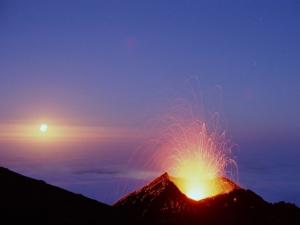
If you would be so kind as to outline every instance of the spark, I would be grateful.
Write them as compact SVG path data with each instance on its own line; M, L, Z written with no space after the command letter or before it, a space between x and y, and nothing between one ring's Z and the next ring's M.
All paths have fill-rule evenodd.
M169 172L173 177L173 181L182 192L191 199L198 200L230 191L232 187L229 185L225 185L220 178L227 175L227 168L231 165L236 165L234 161L230 158L231 146L230 142L226 138L225 132L220 133L216 131L210 133L205 123L200 121L195 121L191 123L182 125L178 124L172 127L169 140L167 146L172 153L169 162Z

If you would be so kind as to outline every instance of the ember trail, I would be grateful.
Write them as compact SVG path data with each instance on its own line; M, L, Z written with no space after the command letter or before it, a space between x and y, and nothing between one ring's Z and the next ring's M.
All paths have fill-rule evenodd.
M199 200L205 198L224 193L230 192L234 188L225 181L222 177L231 176L232 168L236 169L236 162L230 158L232 146L225 136L225 132L218 133L217 131L210 132L207 128L205 123L198 121L183 126L178 123L171 131L170 135L173 137L169 139L167 146L173 153L168 162L169 173L173 176L172 180L181 191L188 197L195 200Z

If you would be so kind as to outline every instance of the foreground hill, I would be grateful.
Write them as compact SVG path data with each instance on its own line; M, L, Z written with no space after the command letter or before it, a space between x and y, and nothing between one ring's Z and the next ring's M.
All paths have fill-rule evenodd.
M29 178L16 173L2 167L0 167L0 224L6 225L7 224L36 224L41 225L45 224L50 225L62 225L66 224L70 225L97 224L111 224L115 221L112 221L112 207L85 197L45 183L45 182Z
M300 209L292 204L282 202L273 204L267 202L250 190L245 190L232 183L233 187L233 191L199 201L195 201L188 198L179 190L166 173L165 173L141 189L126 196L114 204L114 207L127 214L132 219L132 223L139 224L181 225L185 224L192 225L215 225L219 224L226 225L245 225L249 224L262 225L282 225L289 224L300 225ZM220 182L229 182L227 179L221 178Z
M166 173L156 179L141 189L126 196L112 206L109 206L99 202L45 183L45 182L29 178L16 173L4 168L0 167L0 224L7 225L14 224L19 225L23 224L38 225L96 225L100 224L107 225L113 224L124 225L128 224L133 225L227 225L300 225L300 209L292 204L282 202L273 204L267 202L250 190L245 190L239 187L229 180L224 178L220 178L220 182L232 186L232 191L199 201L195 201L188 198L179 190Z

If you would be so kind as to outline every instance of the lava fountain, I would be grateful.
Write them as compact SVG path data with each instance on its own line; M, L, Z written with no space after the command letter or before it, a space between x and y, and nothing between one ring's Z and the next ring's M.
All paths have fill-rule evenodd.
M231 191L234 187L233 183L223 177L228 176L232 176L232 167L236 171L236 166L235 161L230 158L232 146L225 136L225 132L218 133L217 131L209 132L204 122L196 121L184 126L176 125L172 128L169 139L168 148L173 153L169 161L169 173L173 176L172 180L181 191L188 197L195 200L198 200L224 193Z

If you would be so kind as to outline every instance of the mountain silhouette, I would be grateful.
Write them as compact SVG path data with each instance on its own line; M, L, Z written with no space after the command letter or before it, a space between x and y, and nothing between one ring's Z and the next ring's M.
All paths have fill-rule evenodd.
M292 204L282 202L273 204L267 202L252 191L243 189L231 181L225 178L218 178L221 183L227 187L231 187L232 191L198 201L191 200L183 194L172 181L167 173L166 173L155 179L147 185L121 199L111 206L102 203L48 184L42 181L30 178L0 167L0 224L7 225L14 224L19 225L23 224L38 225L107 225L115 224L122 225L219 225L248 225L252 224L259 225L300 225L300 209Z
M62 189L48 184L42 181L29 178L16 173L2 167L0 167L0 224L16 224L20 225L22 224L55 225L62 225L66 224L71 225L96 224L110 224L114 223L112 213L112 207L80 195Z
M252 191L243 189L226 178L219 178L221 183L225 183L232 186L232 191L212 197L197 201L188 198L179 190L169 177L167 172L139 190L132 193L121 199L114 204L114 207L127 214L132 220L132 224L141 224L180 225L184 224L193 225L214 225L218 224L227 225L246 225L254 224L258 225L262 224L266 225L289 224L300 225L300 209L292 204L282 202L274 204L268 203Z

